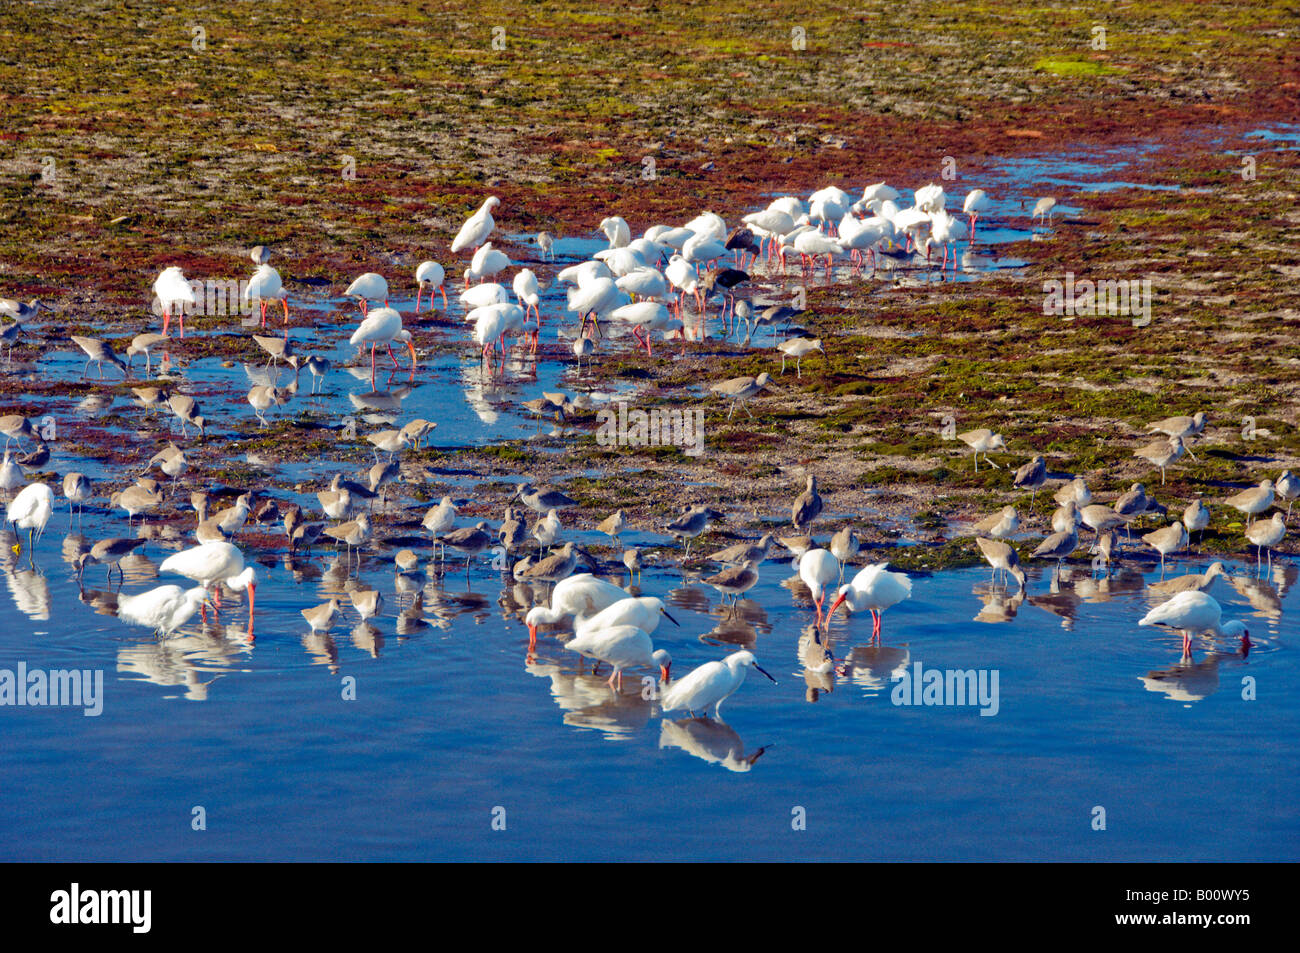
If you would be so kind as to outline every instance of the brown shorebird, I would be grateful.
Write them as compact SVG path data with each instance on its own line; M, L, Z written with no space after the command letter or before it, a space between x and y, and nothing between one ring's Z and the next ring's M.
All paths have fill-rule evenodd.
M808 532L812 524L820 514L823 508L822 500L817 490L817 484L815 475L809 473L805 491L796 498L792 507L792 523L795 529L800 532Z
M1198 411L1194 416L1175 416L1151 423L1147 425L1147 430L1164 434L1169 438L1180 438L1183 442L1203 432L1207 422L1206 413ZM1194 462L1196 459L1190 448L1186 448L1189 455Z
M199 412L198 404L192 397L182 394L173 394L168 399L168 406L181 423L183 435L188 436L184 425L188 423L197 427L201 436L205 435L205 419Z
M1251 523L1255 522L1254 517L1266 511L1273 503L1275 492L1272 480L1265 479L1259 486L1245 490L1226 499L1225 504L1234 508L1243 514L1251 517Z
M1209 565L1203 573L1196 573L1180 576L1150 584L1148 588L1154 592L1163 596L1172 596L1180 592L1193 590L1204 591L1216 577L1222 576L1226 577L1224 564L1218 560Z
M1166 484L1165 473L1166 468L1182 457L1185 448L1181 437L1175 436L1168 439L1161 439L1135 450L1133 456L1146 460L1154 466L1160 468L1162 479L1162 486Z
M1128 525L1147 511L1148 505L1148 498L1142 483L1133 483L1129 490L1119 496L1113 504L1113 511L1125 521L1126 533L1128 533Z
M356 520L332 527L325 528L324 533L347 546L347 555L350 563L352 550L360 547L371 538L372 533L370 524L366 515L361 513Z
M1077 547L1078 543L1077 531L1072 530L1067 532L1053 534L1046 538L1031 554L1031 558L1042 558L1053 559L1057 560L1056 573L1058 577L1062 562L1072 554Z
M1044 456L1036 455L1031 461L1022 466L1016 471L1013 484L1016 488L1025 489L1031 489L1031 508L1036 500L1036 491L1045 483L1047 474Z
M1019 588L1024 590L1026 582L1026 577L1024 572L1020 567L1018 555L1015 549L1004 541L977 537L976 542L986 561L993 567L995 576L998 570L1008 573L1017 580Z
M1204 530L1209 524L1211 515L1209 509L1199 497L1190 503L1185 509L1182 516L1182 521L1189 533L1196 532L1202 535Z
M1069 502L1074 502L1080 509L1091 504L1092 500L1092 494L1085 480L1081 477L1076 477L1061 486L1054 494L1054 499L1057 504L1063 506Z
M1008 537L1016 532L1020 523L1017 511L1014 506L1006 506L1001 510L994 513L974 524L973 530L976 535L996 539L1002 539Z
M288 398L284 391L274 386L266 385L254 385L247 394L247 401L253 409L260 422L259 427L265 427L269 426L265 416L266 411L275 406L281 406L287 402Z
M382 488L397 481L401 473L400 465L395 459L383 462L378 462L371 467L368 473L370 491L378 493L380 497L382 507L384 501Z
M299 548L309 549L317 542L325 527L325 523L303 523L294 527L290 535L291 555L295 555Z
M622 558L623 564L628 570L634 580L640 577L642 569L642 561L640 551L635 548L629 548L624 551Z
M318 501L325 516L330 519L344 520L354 512L354 502L349 490L342 489L328 489L316 493Z
M524 483L519 487L514 496L523 501L525 505L536 512L544 514L549 510L575 506L577 502L559 491L535 488L531 483Z
M128 369L132 366L134 356L143 352L146 358L147 374L152 377L151 362L151 348L170 340L168 335L150 332L134 335L126 351Z
M267 364L277 364L282 359L286 360L295 356L293 351L292 342L287 339L276 336L265 336L253 334L252 339L261 349L269 355Z
M858 554L861 544L851 526L845 526L833 535L828 548L840 564L840 582L843 583L845 569Z
M1073 528L1077 528L1082 522L1080 512L1077 505L1074 501L1070 501L1054 511L1051 517L1051 525L1054 532L1065 532Z
M361 618L365 620L376 616L382 608L383 598L379 591L374 589L351 589L348 594L351 602Z
M1266 551L1268 555L1268 565L1271 572L1271 553L1285 536L1286 528L1284 515L1279 511L1274 513L1271 520L1257 522L1246 528L1245 534L1250 543L1257 546L1257 570L1259 569L1261 553Z
M1161 570L1163 575L1166 555L1173 554L1186 547L1188 540L1188 533L1181 521L1172 523L1163 528L1144 535L1141 539L1158 552L1161 558Z
M78 577L82 574L86 565L90 563L101 563L106 565L107 571L106 579L111 579L112 568L116 566L121 577L122 573L120 562L147 541L142 538L122 538L115 537L102 540L94 544L88 552L81 554L77 565Z
M716 552L706 557L707 561L737 566L750 562L757 564L761 563L767 556L776 539L770 534L766 534L756 543L742 542Z
M527 524L521 514L512 507L506 506L503 522L499 532L499 538L508 553L513 553L528 545L529 536Z
M420 417L409 422L401 428L400 432L406 440L410 444L416 449L420 449L423 439L433 432L438 425Z
M781 374L784 374L787 360L791 358L796 360L797 377L801 379L801 365L802 357L807 355L814 350L826 355L820 338L794 337L779 343L776 348L782 352L782 361Z
M6 415L0 417L0 433L6 436L5 450L7 450L12 440L18 442L20 451L22 450L22 438L26 437L30 440L33 436L33 429L29 420L21 415Z
M318 632L326 632L331 628L340 608L337 599L332 598L329 602L317 606L313 608L301 610L301 613L310 626L313 633Z
M471 560L489 547L492 542L492 537L487 523L481 521L474 527L467 527L456 529L444 534L439 540L441 544L466 555L465 567L467 576Z
M1114 511L1111 507L1101 504L1092 504L1082 508L1079 513L1082 524L1093 530L1095 537L1094 543L1103 534L1127 525L1127 520Z
M622 509L619 509L602 521L597 528L601 532L610 537L613 545L618 546L620 534L626 526L626 520Z
M130 526L135 516L153 509L162 504L162 497L156 492L137 484L113 494L110 499L111 505L116 508L122 508L128 512L128 525Z
M703 579L704 583L714 588L725 598L730 595L733 603L758 582L759 574L756 564L751 561L739 566L731 566L714 575Z
M88 357L83 373L83 379L88 375L89 366L92 362L98 364L101 380L104 376L103 363L107 361L122 371L125 380L129 375L126 363L115 353L110 343L96 338L76 335L71 335L70 338Z
M730 420L737 406L744 408L749 418L754 417L745 404L765 389L773 391L779 390L771 382L769 373L764 372L755 377L737 377L711 385L710 391L730 401L732 405L726 419Z
M974 429L957 435L958 439L967 444L974 452L974 460L975 472L978 472L978 462L980 454L983 453L987 464L996 468L1001 468L988 457L988 451L996 449L1006 450L1005 444L1001 435L987 428Z
M83 473L73 471L65 474L62 483L63 494L69 501L71 522L72 508L75 503L79 515L85 502L91 498L92 493L91 482Z
M19 454L16 458L19 465L25 469L32 470L38 470L50 461L50 449L42 440L33 451L25 454Z
M1292 504L1296 498L1300 496L1300 481L1287 469L1279 477L1275 484L1275 492L1278 499L1287 501L1287 511L1286 518L1289 519Z
M719 512L704 504L696 504L686 509L681 516L666 525L665 530L678 539L679 543L684 540L686 544L686 550L684 559L689 559L689 552L691 540L705 532L712 521L720 517Z
M577 561L576 546L573 542L568 542L559 551L542 559L529 568L524 574L526 580L551 583L559 582L572 574Z

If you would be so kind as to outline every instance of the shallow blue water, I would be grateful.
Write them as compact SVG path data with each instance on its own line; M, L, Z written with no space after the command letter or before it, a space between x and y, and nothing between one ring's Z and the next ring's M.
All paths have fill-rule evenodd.
M1300 721L1300 676L1285 620L1299 608L1292 565L1252 589L1217 581L1211 593L1250 627L1255 648L1243 659L1235 643L1195 647L1195 666L1180 673L1178 639L1135 624L1149 604L1132 569L1100 583L1079 569L1053 592L1049 573L1033 570L1027 598L1007 622L971 621L1006 617L1008 595L980 569L915 577L913 598L886 612L882 648L869 647L870 618L836 616L830 630L836 673L807 674L798 649L814 610L787 562L772 559L738 610L724 610L715 591L668 568L646 572L642 592L664 596L681 627L661 626L655 644L673 653L675 676L739 647L751 648L779 685L754 673L721 710L725 726L662 716L630 674L618 696L545 629L531 661L515 591L484 563L427 584L422 627L400 635L391 562L367 562L359 577L385 594L384 617L365 627L349 607L328 636L311 637L297 611L342 591L344 578L322 556L298 565L301 582L281 563L261 564L254 643L246 640L244 605L228 601L221 628L190 625L168 641L128 627L80 602L54 524L36 551L37 573L9 557L0 615L0 668L98 668L106 673L103 714L87 718L74 708L3 708L1 841L6 859L822 858L922 859L1035 858L1295 859L1300 823L1288 804L1299 773L1292 737ZM896 706L891 674L923 668L997 671L997 714L981 716L977 707ZM127 593L158 584L143 560L128 574ZM1160 669L1173 674L1159 691L1142 680ZM207 830L190 829L194 807L206 809ZM1258 699L1242 700L1244 677L1254 677ZM1106 831L1090 827L1096 806L1106 809ZM343 701L344 677L355 676L356 700ZM151 543L144 553L155 564L169 551ZM103 589L103 572L92 567L86 584ZM496 808L504 808L505 831L492 829ZM800 806L807 829L791 829Z

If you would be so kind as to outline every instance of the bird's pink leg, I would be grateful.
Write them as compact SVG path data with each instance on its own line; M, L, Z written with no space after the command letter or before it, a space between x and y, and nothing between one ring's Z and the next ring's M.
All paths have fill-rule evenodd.
M391 341L387 345L387 349L393 364L394 369L400 366L397 361L391 347Z
M415 309L414 313L418 315L419 311L421 298L422 294L422 285L419 285L417 289L417 299L415 305Z
M448 308L447 307L447 299L444 286L440 285L439 290L441 294L444 301L444 309ZM432 300L432 294L431 297Z
M284 323L287 327L289 320L289 310L287 304L287 297L283 297L281 301L284 313Z
M372 360L372 389L374 388L375 382L375 375L376 371L375 366L375 352L376 344L372 344L372 348L371 352Z
M167 334L169 324L170 316L168 308L164 308L164 323L162 331L163 336Z

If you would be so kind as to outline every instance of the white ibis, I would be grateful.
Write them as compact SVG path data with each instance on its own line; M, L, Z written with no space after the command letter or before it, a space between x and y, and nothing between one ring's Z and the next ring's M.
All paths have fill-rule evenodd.
M442 265L434 261L424 261L417 268L415 275L417 283L417 299L415 305L415 313L419 314L421 295L426 286L430 289L430 305L432 310L433 302L433 295L435 291L441 293L444 303L444 310L447 306L447 299L444 285L445 281L445 270Z
M277 300L282 304L285 327L289 322L289 310L287 304L287 298L280 275L277 270L268 264L263 263L257 269L245 287L244 300L250 304L255 301L260 305L261 326L265 327L267 301Z
M162 333L167 334L172 310L176 308L180 331L179 336L184 337L184 310L186 305L197 305L197 300L190 284L185 278L181 268L177 266L171 266L162 271L152 287L156 298L163 308L164 323Z
M1219 637L1241 636L1242 646L1249 647L1249 632L1245 624L1238 620L1222 622L1222 607L1213 597L1199 590L1183 591L1148 612L1139 622L1140 626L1162 625L1183 632L1183 656L1190 655L1191 638L1198 634Z
M362 274L352 282L344 292L344 296L357 298L363 318L368 315L368 302L383 300L386 310L388 306L388 283L384 277L374 272Z
M454 254L466 249L476 250L496 227L491 211L500 205L500 199L493 196L486 199L480 208L463 224L451 246L451 252Z
M257 575L252 566L245 567L244 555L235 545L222 541L213 541L181 551L165 559L159 567L159 572L173 572L197 582L205 589L213 593L216 609L220 608L219 584L223 583L233 590L246 589L249 599L248 636L253 636L255 591L257 583Z
M910 597L912 590L912 582L905 574L887 571L888 561L868 566L861 570L850 583L840 588L838 597L826 615L827 624L840 604L846 601L851 611L869 610L873 618L873 639L879 640L882 630L882 617L885 610Z
M386 306L368 314L350 338L350 345L360 348L369 343L371 349L372 365L371 383L373 387L375 378L375 349L381 344L385 345L395 368L400 367L392 350L392 343L396 341L406 344L411 356L413 372L416 360L415 350L411 338L410 332L403 329L401 316L396 310Z

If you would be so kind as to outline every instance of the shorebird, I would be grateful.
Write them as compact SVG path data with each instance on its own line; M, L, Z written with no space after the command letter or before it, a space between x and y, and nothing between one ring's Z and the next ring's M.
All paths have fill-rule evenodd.
M1045 483L1047 474L1044 456L1036 455L1032 460L1019 468L1015 474L1013 484L1016 488L1025 489L1031 489L1031 508L1036 500L1036 491Z
M199 407L196 401L191 397L183 394L173 394L168 397L167 404L181 424L183 435L188 436L184 424L189 423L197 427L201 436L205 436L205 418L198 413Z
M640 577L642 570L642 561L640 551L635 548L628 548L623 553L622 560L624 565L632 576L634 580Z
M65 474L62 483L63 494L69 501L70 521L73 505L77 507L79 516L85 502L91 498L91 482L85 475L79 472L74 471Z
M16 441L19 445L19 449L22 450L22 437L33 438L33 429L31 423L24 415L6 415L0 417L0 433L6 436L5 448L7 451L11 441Z
M423 519L422 526L437 540L444 534L451 531L454 527L457 509L449 496L444 495L439 504L429 509ZM445 547L442 554L445 555Z
M1141 539L1158 552L1161 558L1161 570L1163 575L1166 556L1185 548L1188 542L1188 533L1186 528L1180 520L1160 529L1144 535Z
M1020 522L1016 508L1012 506L1006 506L1001 510L986 517L973 525L973 531L978 536L984 536L995 539L1004 539L1015 533L1019 527Z
M801 358L814 351L818 351L825 355L821 340L799 337L795 337L779 343L776 347L783 353L781 374L784 374L787 359L793 357L796 361L797 377L801 378Z
M329 602L317 606L313 608L300 610L302 615L311 628L311 632L327 632L331 627L340 610L339 601L333 597Z
M1279 477L1275 484L1276 498L1287 501L1287 509L1286 518L1289 519L1291 508L1295 499L1300 496L1300 480L1287 469Z
M976 537L976 543L985 559L993 568L995 575L998 570L1008 573L1017 580L1019 588L1023 590L1026 584L1026 577L1024 571L1020 568L1018 555L1015 549L1007 543L999 540Z
M758 664L753 654L747 650L740 650L729 655L721 661L712 661L701 665L661 694L660 709L664 712L683 710L693 713L700 711L707 713L709 708L713 708L713 719L720 720L720 705L743 684L748 668L752 666L776 685L776 680Z
M261 349L269 355L267 365L278 365L279 360L294 357L292 342L286 337L282 338L275 336L266 336L254 334L251 338Z
M305 365L311 373L313 377L312 394L316 393L317 386L329 372L332 366L331 362L327 359L316 355L310 355L306 358Z
M1185 448L1181 437L1175 436L1168 439L1161 439L1134 451L1133 455L1149 462L1160 469L1162 478L1162 486L1165 485L1165 469L1182 457Z
M823 508L823 502L817 490L816 476L809 473L805 491L796 498L792 507L792 524L798 532L808 532L812 524L820 514Z
M35 449L25 454L20 453L16 458L19 465L26 470L39 469L49 462L51 454L47 445L41 440Z
M1102 534L1127 525L1128 520L1114 511L1111 507L1100 504L1091 504L1082 508L1079 513L1082 524L1093 530L1095 538L1094 544Z
M559 491L535 488L531 483L524 483L517 490L512 498L518 498L527 506L536 512L544 514L551 509L559 509L577 505L576 501Z
M554 583L563 580L572 574L577 561L576 544L568 541L559 551L539 560L530 567L524 574L526 580Z
M756 584L759 578L759 573L755 562L746 562L740 566L729 566L718 573L704 579L704 583L714 588L725 598L730 596L733 603Z
M420 450L422 441L436 429L437 424L421 418L416 418L409 422L401 428L400 432L409 444Z
M1209 525L1211 513L1209 509L1199 497L1188 505L1183 512L1182 519L1183 524L1189 533L1196 532L1202 535L1204 530Z
M719 517L718 512L707 505L701 504L696 504L689 507L676 519L668 523L665 527L666 532L676 537L680 544L684 539L686 547L684 560L689 560L689 551L692 540L706 531L711 522Z
M774 541L774 537L770 534L765 534L756 544L745 542L739 543L714 553L707 557L707 561L721 563L734 566L742 565L748 562L759 564L766 558Z
M1148 431L1163 433L1167 437L1171 439L1176 438L1185 441L1203 432L1207 422L1207 415L1199 410L1194 416L1175 416L1151 423L1146 426ZM1193 461L1197 460L1190 447L1185 448Z
M851 526L846 525L833 535L828 547L833 556L837 559L840 565L840 572L839 581L842 585L845 569L860 550L860 543Z
M498 533L498 537L508 554L519 551L529 544L529 537L528 528L522 514L510 506L506 506L503 521Z
M128 526L130 526L134 516L151 510L162 504L162 497L157 493L139 485L133 485L111 495L110 502L113 507L125 509L128 514Z
M983 452L987 464L999 469L1001 468L988 457L988 451L996 449L1006 450L1002 436L985 427L958 434L958 438L974 450L974 460L975 472L978 472L978 463L979 455Z
M86 552L80 555L77 562L77 573L79 577L84 572L85 566L91 563L100 563L106 565L106 580L111 580L111 570L116 565L120 577L124 578L120 565L121 561L147 542L142 538L131 538L111 537L97 542Z
M627 524L623 511L619 509L609 516L598 525L597 529L611 538L611 545L618 546L621 533Z
M912 588L911 580L905 574L887 571L888 561L868 566L861 570L850 583L840 588L838 596L825 616L827 628L835 611L842 602L847 602L849 610L854 612L870 610L873 620L873 639L879 641L882 631L883 611L910 597Z
M1226 577L1224 565L1221 561L1215 561L1206 568L1205 572L1189 574L1149 584L1148 588L1156 593L1171 596L1181 592L1206 589L1216 577Z
M1071 500L1054 511L1051 517L1051 525L1053 532L1066 532L1081 525L1082 519L1077 504Z
M1257 570L1259 569L1261 554L1264 550L1268 552L1268 565L1271 572L1271 551L1276 548L1285 536L1286 528L1284 515L1280 511L1274 513L1271 520L1257 522L1246 529L1245 534L1250 543L1257 546Z
M360 547L371 538L372 532L367 515L362 513L355 520L331 527L326 527L323 532L338 542L344 543L347 547L347 556L350 564L352 550Z
M562 525L554 509L550 509L543 518L537 521L532 530L531 536L539 543L539 556L547 548L557 543L562 532Z
M100 379L104 379L103 364L106 360L122 371L125 379L129 376L126 363L118 357L109 343L96 338L76 335L71 335L70 339L88 356L83 373L83 380L88 374L89 367L92 362L97 364L100 372Z
M554 239L548 232L544 231L538 233L535 239L542 256L543 260L554 260L554 255L553 249L554 243Z
M771 383L769 374L764 372L755 377L738 377L710 385L710 390L733 403L726 419L730 420L737 406L743 407L750 418L754 417L746 405L749 400L757 395L765 389L773 391L779 390Z
M1030 219L1037 218L1044 219L1046 223L1050 221L1051 214L1057 203L1056 199L1052 197L1045 197L1038 200L1035 205Z
M1129 490L1119 496L1113 504L1113 511L1124 520L1127 535L1129 524L1147 511L1149 500L1142 483L1133 483Z
M145 354L147 367L146 373L152 377L151 362L151 348L171 340L168 335L151 332L134 335L126 351L128 369L132 367L134 356L141 353Z
M348 592L350 601L362 620L366 620L375 617L382 608L383 598L380 592L374 589L353 589Z
M393 429L388 429L365 435L365 440L373 445L376 463L378 460L378 451L382 450L388 453L390 460L394 454L407 446L410 441L406 435L401 430Z
M1040 558L1055 559L1057 564L1055 573L1058 577L1062 562L1072 554L1077 547L1078 543L1077 531L1071 531L1054 533L1046 538L1031 554L1031 558Z
M1184 657L1190 654L1191 640L1194 635L1210 635L1216 637L1241 636L1243 646L1249 646L1249 632L1244 623L1238 620L1222 623L1222 608L1214 598L1199 590L1183 591L1149 612L1138 622L1140 626L1164 625L1182 632Z
M263 428L269 426L268 422L265 417L265 412L274 406L284 405L288 399L281 390L273 386L263 385L258 385L251 388L247 396L247 401L253 409Z
M0 344L6 348L6 363L12 363L12 349L19 335L23 329L23 325L19 322L15 321L4 325L0 330Z
M1272 505L1275 494L1274 486L1271 480L1266 479L1257 486L1240 492L1226 499L1223 503L1236 509L1243 514L1251 517L1251 523L1255 522L1254 517L1264 512Z
M383 462L378 462L371 467L368 473L369 487L370 491L379 495L382 508L383 500L383 493L382 488L398 480L401 473L400 465L395 459Z
M480 522L474 527L456 529L446 533L439 539L442 544L466 555L465 567L467 574L471 560L490 546L492 539L487 522Z
M56 311L55 308L42 302L38 298L23 302L16 299L0 298L0 314L8 315L14 319L15 324L21 325L37 316L40 310Z
M1081 509L1091 504L1092 500L1092 494L1085 480L1081 477L1076 477L1061 486L1055 493L1053 498L1057 504L1063 506L1068 502L1073 502Z

